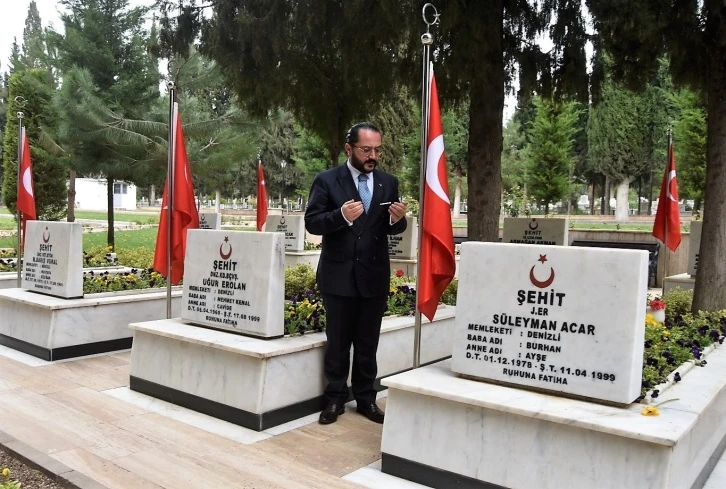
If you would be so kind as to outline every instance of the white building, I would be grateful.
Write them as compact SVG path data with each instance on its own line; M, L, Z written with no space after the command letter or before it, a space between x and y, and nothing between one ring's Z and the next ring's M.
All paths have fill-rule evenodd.
M75 179L76 191L75 203L77 209L90 210L108 210L107 205L107 182L105 179L83 178L79 178ZM135 185L125 182L118 181L114 183L114 200L113 205L114 209L131 210L136 210L136 189Z

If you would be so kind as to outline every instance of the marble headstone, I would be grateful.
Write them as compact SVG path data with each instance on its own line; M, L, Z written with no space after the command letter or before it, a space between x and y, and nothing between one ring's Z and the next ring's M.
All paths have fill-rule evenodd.
M284 253L283 236L279 233L205 230L188 230L183 287L181 320L226 331L264 338L281 337L284 333L283 305L284 301Z
M217 213L199 213L199 229L216 230L221 230L221 214Z
M406 230L402 234L388 236L388 246L390 258L406 260L417 259L418 237L418 220L414 217L409 217Z
M78 298L83 297L83 278L82 225L78 223L39 221L28 221L26 226L25 243L22 276L22 288L35 292L62 298Z
M467 242L462 245L452 363L452 371L472 378L519 386L618 404L631 403L639 396L641 385L645 328L644 324L648 258L647 251L533 245L511 246L505 244Z
M688 273L692 276L696 276L697 272L700 248L702 225L702 221L692 221L690 229L689 246Z
M504 218L503 233L502 243L508 243L568 246L568 219L548 218L537 219L535 218Z
M264 228L265 232L275 232L284 233L285 252L293 252L304 251L305 247L305 229L304 216L276 215L268 215Z

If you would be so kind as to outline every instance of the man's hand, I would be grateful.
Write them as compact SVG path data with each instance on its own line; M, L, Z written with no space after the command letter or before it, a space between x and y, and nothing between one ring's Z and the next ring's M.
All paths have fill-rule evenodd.
M399 202L395 202L390 205L389 209L389 213L391 217L391 222L394 224L400 220L405 217L407 205L406 203Z
M344 216L349 222L353 222L363 214L364 210L363 204L359 201L349 200L343 204L341 210Z

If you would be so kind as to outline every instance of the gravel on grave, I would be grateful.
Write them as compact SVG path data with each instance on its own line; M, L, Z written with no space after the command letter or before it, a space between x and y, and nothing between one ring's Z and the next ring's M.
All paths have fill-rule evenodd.
M9 481L17 481L22 483L21 489L62 489L62 486L53 481L40 471L29 467L11 456L0 448L0 471L5 468L10 469L10 475L7 479L0 474L0 484Z

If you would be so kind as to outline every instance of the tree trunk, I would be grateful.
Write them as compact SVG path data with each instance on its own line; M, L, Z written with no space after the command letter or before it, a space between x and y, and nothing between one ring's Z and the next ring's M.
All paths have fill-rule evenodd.
M588 196L589 200L589 210L590 215L594 215L595 201L595 184L593 180L593 182L589 188Z
M461 200L462 174L461 167L457 165L454 167L455 179L454 205L453 208L453 218L460 218Z
M611 184L610 177L606 176L603 190L604 192L604 210L603 214L609 216L611 209L610 205L611 193Z
M640 216L641 214L641 208L642 188L642 178L639 178L638 185L637 209L637 215Z
M653 164L651 161L651 167L649 177L649 181L648 188L649 186L648 201L648 208L647 213L648 215L652 215L653 192Z
M69 185L67 194L68 198L67 218L67 222L75 222L75 213L76 181L76 170L69 170Z
M330 149L330 168L334 168L338 166L338 157L340 153L341 149L341 135L340 122L337 120L333 122L331 129L331 137L329 151Z
M149 206L152 207L154 206L155 200L155 185L151 184L153 185L150 185L149 194Z
M471 2L469 8L476 17L481 28L479 37L481 50L479 54L480 62L472 66L472 79L470 83L470 93L468 159L469 167L467 172L468 194L468 240L498 242L502 187L501 174L502 126L505 76L504 71L503 44L504 0L490 0L486 2Z
M215 189L215 213L220 213L220 209L221 193L219 189Z
M107 213L108 219L107 244L115 251L114 219L114 181L113 177L107 176L107 203L108 209Z
M724 81L726 74L726 47L718 45L709 49L709 61L710 67L707 83L708 106L706 186L703 207L703 223L698 267L693 302L693 311L705 310L710 311L726 309L726 230L726 199L723 194L726 187L726 85ZM719 44L726 34L726 7L723 3L712 0L705 3L710 9L707 20L705 37Z
M629 221L629 188L630 182L629 178L627 178L619 183L616 189L616 203L615 220L619 222Z

